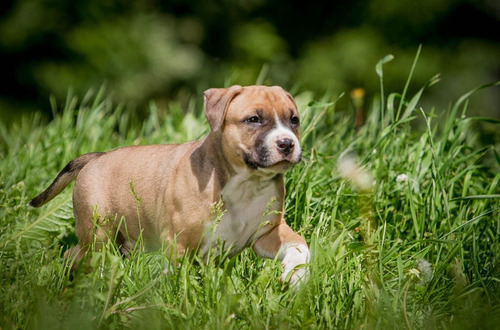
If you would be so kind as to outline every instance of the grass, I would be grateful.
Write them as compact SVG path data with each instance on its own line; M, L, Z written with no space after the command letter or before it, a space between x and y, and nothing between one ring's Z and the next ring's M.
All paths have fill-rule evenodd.
M13 127L0 126L0 325L2 329L19 328L202 328L206 329L233 328L382 328L496 328L500 319L500 167L499 145L483 145L475 126L482 120L498 126L497 120L467 117L467 99L486 85L465 95L446 110L422 109L417 105L424 90L438 81L435 77L414 96L406 96L410 78L402 94L385 92L383 85L383 65L393 58L387 56L377 65L382 95L370 105L364 125L356 132L353 115L337 111L331 97L313 103L309 93L296 95L302 118L302 142L305 160L287 175L286 219L293 229L305 236L312 250L311 275L309 282L296 292L280 285L280 262L258 258L250 249L229 260L197 264L185 260L177 267L168 265L161 251L147 254L134 251L131 259L123 259L112 244L93 256L94 271L88 274L79 273L71 281L62 258L64 251L75 242L70 188L41 209L26 208L27 201L47 186L63 166L75 156L92 151L106 151L123 145L181 142L203 136L208 130L199 105L192 103L186 115L174 101L166 114L152 104L147 118L140 121L123 108L113 105L103 89L89 93L80 100L71 94L51 122L43 122L38 115L27 118Z

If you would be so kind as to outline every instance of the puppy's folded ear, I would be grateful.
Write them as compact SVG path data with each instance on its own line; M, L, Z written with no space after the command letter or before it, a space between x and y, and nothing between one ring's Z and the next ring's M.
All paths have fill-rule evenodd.
M215 88L209 89L204 92L204 99L205 115L212 131L218 131L222 126L227 109L232 99L241 92L242 87L238 85L235 85L228 88Z

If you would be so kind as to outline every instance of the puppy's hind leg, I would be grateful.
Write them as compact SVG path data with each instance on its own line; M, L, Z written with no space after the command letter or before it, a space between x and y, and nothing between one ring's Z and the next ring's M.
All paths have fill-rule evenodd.
M64 254L64 258L72 273L76 272L80 263L80 260L85 256L89 249L88 248L84 248L79 244L77 244L77 245L67 250ZM90 262L87 262L87 264L86 271L90 271Z
M84 271L88 272L92 271L91 258L92 258L91 254L94 252L101 252L114 237L116 229L113 220L107 217L103 217L94 212L94 214L90 217L86 217L86 219L92 219L92 221L80 222L79 217L75 216L76 226L76 234L79 239L79 243L70 249L63 255L72 271L76 271L80 267L80 263L82 259L86 260Z

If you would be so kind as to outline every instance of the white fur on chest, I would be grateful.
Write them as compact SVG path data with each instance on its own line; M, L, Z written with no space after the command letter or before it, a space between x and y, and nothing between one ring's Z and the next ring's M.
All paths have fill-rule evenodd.
M276 200L278 193L275 182L268 178L252 177L242 174L237 174L229 180L222 191L222 199L224 207L223 215L216 220L211 222L206 225L203 239L200 249L200 255L206 256L210 248L222 243L225 251L231 248L231 254L235 254L239 252L244 248L249 246L259 237L267 231L271 229L270 226L264 227L277 217L276 214L281 212L282 205Z

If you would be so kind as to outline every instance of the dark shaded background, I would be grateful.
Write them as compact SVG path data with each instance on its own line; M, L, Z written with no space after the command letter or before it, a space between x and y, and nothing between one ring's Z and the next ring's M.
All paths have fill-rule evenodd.
M386 54L394 54L395 60L384 66L387 91L402 91L419 43L423 48L412 85L415 91L437 73L441 73L441 82L426 93L425 104L438 106L437 112L447 108L449 102L478 85L500 79L500 2L496 0L396 0L312 1L216 0L170 1L142 0L135 1L115 0L58 1L54 0L19 0L0 2L0 43L2 87L0 91L0 120L9 123L23 113L41 110L50 118L51 110L48 96L52 95L61 103L70 89L82 97L90 88L99 88L104 82L116 101L125 104L135 111L146 111L149 100L155 100L161 109L173 98L187 103L194 95L201 100L201 92L208 87L220 87L230 84L252 84L256 82L281 85L296 92L311 90L316 96L337 95L357 87L365 88L369 98L379 92L379 82L375 72L375 64ZM500 98L498 88L492 88L473 98L470 108L472 112L500 118Z

